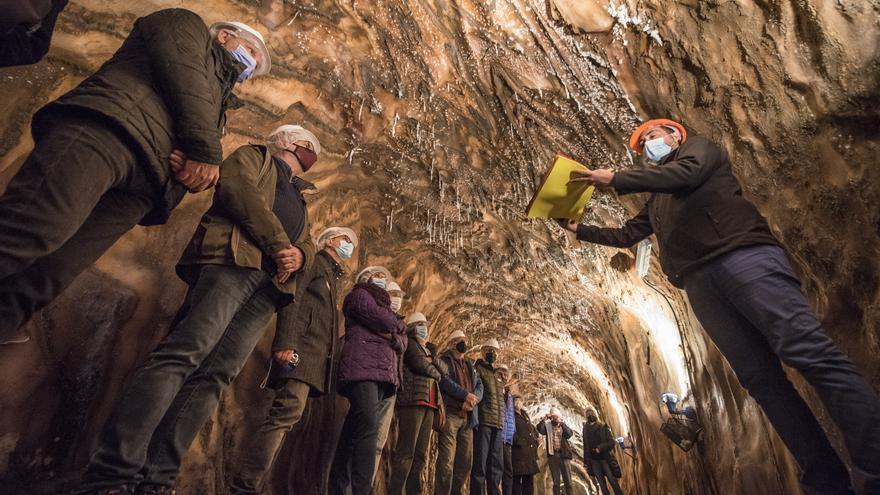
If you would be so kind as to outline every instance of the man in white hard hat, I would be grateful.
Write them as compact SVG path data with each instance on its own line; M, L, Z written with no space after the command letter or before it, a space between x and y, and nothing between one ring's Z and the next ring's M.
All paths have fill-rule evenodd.
M252 144L239 147L223 162L221 183L214 192L213 203L198 226L177 267L179 275L190 285L185 302L170 333L135 373L123 398L119 401L113 418L108 422L86 472L83 487L90 489L128 487L141 480L142 490L171 490L184 454L216 406L223 388L234 380L261 337L276 308L289 304L299 285L300 275L309 272L317 249L310 239L307 210L302 191L315 187L300 177L307 167L297 149L320 150L320 145L312 134L289 136L285 130L277 130L269 135L268 145Z
M221 139L225 126L227 109L239 105L232 92L236 83L268 72L271 66L268 49L258 32L240 23L222 23L210 30L198 15L185 9L165 9L140 18L115 54L81 84L40 109L32 119L35 147L0 198L0 345L28 340L21 328L33 315L59 295L73 280L133 226L163 224L187 191L198 192L214 186L220 178Z
M274 391L274 398L260 427L241 449L243 453L228 491L233 494L256 494L260 493L286 435L301 418L309 397L321 396L329 390L332 377L332 361L335 356L341 321L337 306L338 282L346 273L344 265L350 261L359 240L354 231L345 227L332 227L323 231L317 238L316 245L319 250L311 269L305 273L299 283L304 286L297 300L279 310L269 374L265 384Z
M478 494L501 495L501 488L503 472L503 445L501 432L504 420L504 389L505 383L496 371L495 367L500 346L496 338L490 338L480 347L483 357L476 362L475 368L483 384L483 395L478 412L479 423L474 433L473 462L470 493Z
M438 438L438 452L435 467L435 495L446 495L463 493L464 488L469 482L473 458L473 439L474 429L477 425L477 404L482 400L484 386L472 362L465 355L468 350L467 337L462 331L456 330L447 339L447 349L441 356L441 362L447 370L448 379L440 381L446 413L446 422L441 428Z
M407 317L408 345L403 357L401 388L396 399L396 413L398 420L398 435L392 456L389 489L389 495L401 495L422 493L421 475L427 459L435 415L442 406L440 400L439 385L443 378L443 373L434 362L435 357L427 345L429 334L429 321L423 313L416 312Z
M569 439L573 435L573 431L563 420L559 409L553 406L541 422L537 423L537 429L540 434L546 436L545 449L552 478L554 495L570 495L574 492L571 487L571 479L569 461L573 456L573 451L569 443Z

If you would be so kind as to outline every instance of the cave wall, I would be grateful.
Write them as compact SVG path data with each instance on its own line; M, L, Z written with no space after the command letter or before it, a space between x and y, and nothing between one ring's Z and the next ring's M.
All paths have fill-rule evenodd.
M505 345L499 358L521 376L520 389L535 416L558 404L578 431L584 406L594 403L617 434L632 433L637 446L635 460L619 453L625 474L622 485L630 493L798 493L793 461L694 320L683 295L664 282L655 261L648 279L663 295L611 263L612 256L630 251L578 244L547 222L524 219L524 207L555 152L562 151L592 166L638 166L624 150L629 131L642 116L669 115L726 145L747 188L788 248L833 336L878 385L877 254L880 226L877 205L877 14L869 2L720 2L428 1L301 2L215 0L184 3L210 22L232 18L260 26L273 53L273 74L238 87L246 107L230 113L224 151L259 138L281 123L298 122L315 130L326 148L319 165L305 176L320 188L309 200L314 231L336 223L355 227L362 240L350 268L385 263L408 293L403 309L423 311L432 318L434 342L461 328L477 343L494 335ZM166 332L186 290L171 269L210 199L210 192L188 196L166 226L132 230L29 326L32 342L0 350L0 478L26 493L47 492L75 480L129 375ZM33 112L92 72L118 47L136 17L181 1L74 0L62 15L48 59L31 67L0 70L0 135L0 185L9 181L33 145L27 125ZM249 434L270 396L257 388L268 355L269 331L188 454L178 486L179 493L218 493L236 461L241 438ZM272 481L272 493L320 493L345 401L329 396L313 403L282 453ZM660 436L660 392L691 389L706 429L703 443L687 454ZM585 220L614 226L638 209L639 201L602 193L594 199ZM588 483L578 466L579 491Z

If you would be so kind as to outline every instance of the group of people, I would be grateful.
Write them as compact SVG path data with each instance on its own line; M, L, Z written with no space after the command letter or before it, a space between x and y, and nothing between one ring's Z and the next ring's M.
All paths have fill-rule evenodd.
M31 123L35 146L0 198L0 345L28 341L21 327L134 225L162 225L186 193L213 189L213 200L177 264L177 273L190 287L168 335L135 372L102 433L77 492L108 494L169 494L185 452L218 403L222 391L238 375L274 313L278 318L267 382L275 397L229 486L234 493L258 493L286 433L299 419L309 398L329 391L331 382L350 404L331 469L331 493L369 493L394 413L399 423L390 479L393 493L419 493L433 429L438 431L434 493L458 493L468 484L472 493L531 493L539 434L544 436L555 493L570 493L570 430L556 410L535 426L530 422L509 370L497 361L500 345L492 339L482 344L475 363L464 332L453 331L441 353L429 343L429 320L420 312L401 317L402 290L383 266L361 270L337 314L337 294L359 239L351 228L330 225L312 242L303 191L315 187L303 178L323 152L317 136L298 124L281 125L263 143L246 144L224 157L220 141L226 129L226 111L241 105L234 94L236 84L271 73L270 52L260 31L234 20L207 26L197 14L184 9L167 9L142 17L114 55L81 84L37 111ZM847 470L804 401L784 374L782 362L804 375L838 425L865 493L880 494L880 401L871 386L826 334L801 290L785 252L756 207L744 197L724 149L669 119L645 121L631 136L629 148L645 157L645 166L619 171L599 169L573 173L572 180L623 193L651 193L643 209L620 229L558 221L579 240L624 248L656 234L663 269L672 284L685 290L697 318L776 429L802 469L802 483L813 493L853 493ZM44 54L57 16L67 1L44 1L41 8L18 13L27 21L2 24L4 63L32 63ZM610 455L614 440L593 409L584 428L584 461L590 473L620 493ZM345 335L340 351L337 327L344 321Z

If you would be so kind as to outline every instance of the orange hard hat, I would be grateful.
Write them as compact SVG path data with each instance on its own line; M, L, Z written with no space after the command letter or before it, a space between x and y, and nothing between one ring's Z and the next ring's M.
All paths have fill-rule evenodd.
M640 142L642 134L650 128L656 126L668 126L676 128L680 133L682 137L682 143L686 140L687 134L683 125L672 120L660 118L662 119L652 119L641 124L632 134L629 141L629 147L637 153L641 154L643 150L643 143Z

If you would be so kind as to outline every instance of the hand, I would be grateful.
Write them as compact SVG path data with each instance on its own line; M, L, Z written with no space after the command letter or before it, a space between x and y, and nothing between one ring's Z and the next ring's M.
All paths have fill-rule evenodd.
M175 175L175 179L180 182L191 192L200 192L214 186L219 182L220 176L219 166L214 164L204 163L186 159L186 155L182 152L178 150L174 150L169 157L169 165Z
M276 264L279 275L279 282L280 280L280 274L286 273L289 278L289 274L298 271L302 266L304 257L302 251L294 246L290 245L287 247L279 250L272 254L272 257Z
M477 402L477 398L474 394L470 393L466 396L465 402L470 405L470 409L473 409Z
M567 219L554 219L562 228L571 232L575 233L577 232L578 222L573 222Z
M273 354L274 358L278 364L283 365L287 365L293 358L295 351L293 350L285 350L281 351L278 351Z
M583 182L587 184L602 188L606 187L610 187L615 174L611 169L599 169L597 170L576 170L571 172L570 180L568 184Z

